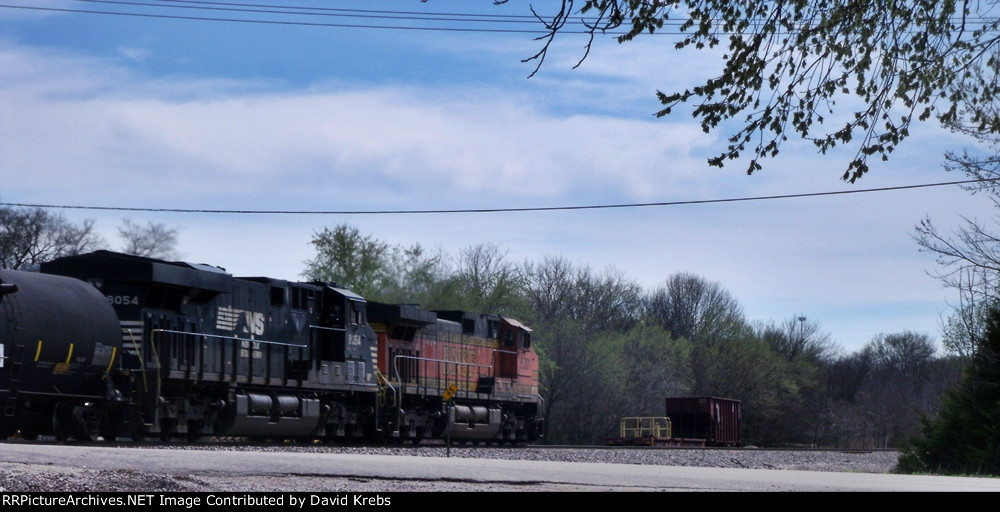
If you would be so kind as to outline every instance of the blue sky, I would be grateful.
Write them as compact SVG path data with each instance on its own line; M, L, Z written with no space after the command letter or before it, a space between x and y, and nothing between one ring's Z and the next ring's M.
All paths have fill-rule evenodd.
M600 37L577 69L587 39L570 33L558 38L539 73L529 79L535 63L522 63L541 47L531 30L529 3L514 0L500 7L489 1L245 1L238 6L217 2L103 2L0 0L0 203L172 209L342 211L520 208L692 201L875 189L962 180L942 170L942 153L970 143L932 124L918 126L892 157L853 185L840 180L851 153L817 154L810 144L792 140L760 172L747 177L742 163L714 169L705 161L723 148L728 131L707 134L683 111L658 120L655 92L693 86L717 67L720 53L675 53L670 35L648 37L623 45ZM235 274L297 279L313 252L309 242L315 230L347 223L387 243L441 248L452 256L473 245L493 242L514 262L557 256L599 271L615 269L651 291L679 271L719 283L742 304L749 321L782 322L803 314L848 353L878 334L909 330L940 338L939 326L957 297L927 273L937 268L933 255L918 252L913 227L926 216L946 232L961 224L961 216L987 221L995 214L988 199L951 186L773 200L567 211L396 215L248 215L61 209L69 220L94 219L100 232L113 246L123 218L179 228L179 251L185 260L220 265ZM454 21L465 14L486 14L492 22ZM250 4L284 6L257 13L245 11ZM402 20L402 12L441 19Z

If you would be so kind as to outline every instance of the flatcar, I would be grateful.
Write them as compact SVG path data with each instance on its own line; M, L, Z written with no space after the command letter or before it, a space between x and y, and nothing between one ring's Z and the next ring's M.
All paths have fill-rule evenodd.
M492 315L426 311L415 305L377 304L332 283L295 282L265 277L235 277L216 266L159 260L104 251L44 262L38 272L1 271L0 309L0 437L52 435L60 439L198 439L207 436L336 441L405 439L415 442L428 438L491 442L530 442L540 438L543 404L538 392L538 361L530 342L531 330L515 320Z

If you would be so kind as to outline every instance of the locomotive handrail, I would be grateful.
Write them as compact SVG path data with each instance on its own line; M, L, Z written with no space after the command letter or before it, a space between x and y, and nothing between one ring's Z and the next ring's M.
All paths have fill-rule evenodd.
M161 332L173 334L179 334L200 336L213 338L217 338L225 340L248 341L248 342L269 344L287 346L300 348L304 348L308 347L308 344L298 344L273 341L248 338L243 338L236 336L215 335L195 332L170 330L166 329L153 329L153 333Z
M383 384L387 386L395 393L396 389L386 377L375 367L374 371L378 380L379 384L385 383Z
M419 361L440 363L482 368L492 368L493 364L486 365L449 360L397 354L393 358L393 373L399 384L400 389L393 388L396 395L396 403L397 421L396 425L398 429L401 422L401 399L400 395L402 387L406 385L401 379L398 365L399 359L409 359ZM418 380L418 389L420 384ZM438 389L442 389L439 385Z
M483 368L493 368L493 364L487 365L450 360L421 357L416 356L400 355L402 354L393 356L393 374L401 386L406 385L401 381L398 365L399 359L410 359L418 361L431 362Z
M309 328L314 329L319 329L335 331L342 331L346 332L347 329L342 327L332 327L309 324Z
M491 369L495 367L495 363L487 365L475 363L468 363L459 361L421 357L398 354L393 357L393 374L399 384L403 385L398 365L398 359L410 359L418 361L443 363ZM497 353L518 355L518 351L512 351L500 349L492 349L491 360L495 361Z
M148 392L148 384L146 374L145 360L143 359L142 350L137 342L134 334L131 329L126 329L130 337L133 346L139 359L139 365L138 371L140 371L142 376L143 382L143 389Z
M428 358L415 356L401 355L394 356L394 360L403 359L412 359L426 361L431 362L448 363L452 363L467 366L474 366L481 367L490 368L494 365L486 365L475 363L468 363L459 361L440 359Z
M309 344L299 344L260 339L245 338L234 335L220 335L189 331L159 328L153 328L151 332L150 340L156 353L156 342L158 334L177 335L185 337L175 341L184 344L181 346L195 347L203 352L196 359L199 372L204 371L203 362L205 344L209 338L233 344L233 356L236 357L236 343L242 344L241 350L250 348L250 344L254 344L252 348L255 353L263 349L256 344L281 347L286 355L290 349L303 349L308 348ZM264 372L263 378L267 380L271 379L271 350L263 350L262 368ZM254 379L256 362L248 356L247 361L246 378L250 380ZM184 367L171 368L171 371L191 372L191 361L180 364ZM240 378L234 358L234 369L228 377L234 381ZM200 373L198 378L203 378L203 373Z
M393 365L394 373L397 379L399 378L399 371L397 363L399 359L411 359L420 361L441 363L486 368L492 368L493 364L485 365L474 363L468 363L459 361L439 359L421 357L404 355L394 355Z
M393 393L397 419L396 424L397 429L401 420L400 399L399 392L383 374L376 368L374 370L380 388L383 384L389 387ZM382 432L379 409L382 396L377 396L375 405L376 409L376 431ZM378 395L382 394L381 389Z

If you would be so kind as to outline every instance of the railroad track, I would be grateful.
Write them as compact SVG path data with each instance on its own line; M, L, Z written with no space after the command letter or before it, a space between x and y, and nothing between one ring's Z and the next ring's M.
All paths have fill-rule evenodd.
M286 440L250 440L243 438L219 438L207 437L194 442L179 439L167 441L135 441L127 440L107 441L99 440L90 442L76 441L58 441L52 437L41 436L36 440L10 439L0 443L37 444L41 445L60 444L119 447L196 449L200 448L225 447L237 449L313 449L320 451L359 450L416 452L440 449L471 450L544 452L575 451L626 452L634 451L699 452L743 452L806 453L821 454L830 453L851 454L896 453L895 448L834 448L812 447L711 447L689 446L579 445L517 444L519 445L476 443L453 443L449 446L444 440L427 440L417 444L402 442L397 443L343 442L326 443L317 441L301 442Z

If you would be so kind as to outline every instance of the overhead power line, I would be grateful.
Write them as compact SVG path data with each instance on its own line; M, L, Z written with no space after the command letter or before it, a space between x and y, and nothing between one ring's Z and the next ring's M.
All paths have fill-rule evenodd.
M178 0L151 2L119 0L75 0L92 7L78 9L23 5L0 4L0 8L40 11L192 21L208 21L253 24L305 26L336 28L351 28L458 32L549 34L535 15L524 15L352 9L295 5L276 5L263 3ZM592 26L599 22L597 18L577 14L566 19L567 26L560 29L561 33L590 33ZM961 24L971 26L989 25L998 22L996 17L968 16L961 18ZM687 19L665 19L664 26L678 28L673 31L657 30L657 35L683 35L679 28ZM603 34L615 36L625 34L630 28L627 23L616 30L598 30ZM335 18L356 20L356 23L334 23L308 20L334 19ZM183 13L215 13L209 16L191 15ZM517 28L532 24L534 28Z
M100 210L111 211L219 214L316 215L371 215L501 213L584 210L677 206L786 199L892 191L977 183L997 182L1000 178L994 178L875 188L852 190L731 198L678 201L592 205L512 208L508 207L464 209L388 210L243 210L134 207L65 205L0 202L0 206L51 209Z
M545 30L537 27L537 19L518 16L483 15L442 13L425 13L394 11L372 11L352 10L348 12L324 12L332 9L298 8L303 10L275 10L274 6L255 6L251 8L184 6L176 6L171 3L159 4L148 4L136 2L115 2L104 0L77 0L93 3L117 4L131 7L150 8L146 11L79 9L3 4L0 8L53 12L193 21L206 21L274 25L308 26L331 28L365 28L370 29L502 33L545 34ZM194 9L200 11L225 11L257 16L256 18L236 18L223 15L211 16L198 16L168 13L167 9ZM343 18L373 20L388 20L398 24L380 24L375 21L352 23L337 23L314 21L303 21L301 17ZM534 24L537 28L510 28L511 24L519 25ZM586 33L585 26L581 23L579 33ZM437 22L436 26L427 26L426 22ZM479 26L460 26L475 23ZM483 24L495 24L492 28Z

